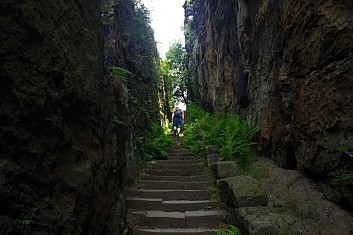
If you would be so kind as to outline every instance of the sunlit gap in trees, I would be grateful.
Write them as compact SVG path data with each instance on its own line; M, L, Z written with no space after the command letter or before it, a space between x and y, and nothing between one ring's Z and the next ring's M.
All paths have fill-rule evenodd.
M157 47L161 57L165 59L165 54L168 50L172 43L176 41L180 41L184 42L184 35L183 31L184 23L184 10L183 6L185 2L184 0L141 0L139 3L145 5L150 12L151 24L152 29L153 27L156 43L157 41Z

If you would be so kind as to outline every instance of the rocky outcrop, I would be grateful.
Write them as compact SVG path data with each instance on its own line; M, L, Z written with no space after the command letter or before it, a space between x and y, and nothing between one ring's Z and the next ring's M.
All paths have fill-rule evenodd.
M187 44L192 61L195 82L200 86L201 101L208 110L216 112L223 108L228 109L230 113L239 113L254 121L260 128L259 147L284 168L300 170L310 176L328 181L333 177L339 177L352 171L353 159L343 151L336 151L337 147L350 145L353 141L353 94L350 90L353 86L352 74L353 54L353 21L351 16L353 11L352 3L345 1L280 1L276 0L258 1L228 0L222 1L193 1L185 6L188 22L191 26L191 32L187 37L187 42L192 42L191 46ZM347 183L352 190L352 180L335 181L333 193L327 194L332 199L348 208L353 208L351 190L347 190Z
M139 44L138 50L129 45L123 45L124 51L113 51L120 59L111 66L125 67L132 79L125 83L114 80L108 72L107 57L108 49L104 51L104 37L102 23L106 26L109 22L102 22L100 12L107 9L100 5L100 1L82 1L68 2L47 0L43 2L29 1L6 0L1 2L1 42L0 53L1 57L0 104L0 234L120 234L125 225L125 202L121 192L125 172L133 172L134 164L126 164L131 157L127 152L139 159L139 153L134 151L136 141L129 141L144 134L149 122L142 111L148 109L154 101L148 102L151 95L153 81L150 66L154 61L142 60L142 64L137 63L135 70L120 65L144 56L144 49L149 43ZM136 18L132 1L116 1L117 7L112 9L116 13L129 15ZM119 33L134 32L130 24ZM111 40L119 40L121 46L121 38L108 38L106 44ZM135 88L136 94L126 90L131 87ZM123 11L116 9L123 4ZM125 22L127 18L115 18ZM142 81L135 83L140 76ZM140 104L141 99L147 102Z

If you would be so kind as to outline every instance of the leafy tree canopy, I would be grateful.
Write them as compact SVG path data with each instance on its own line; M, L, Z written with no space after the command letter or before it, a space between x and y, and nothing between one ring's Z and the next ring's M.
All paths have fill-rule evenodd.
M163 61L165 71L166 71L168 79L167 85L170 85L171 92L173 97L175 101L182 101L186 103L187 99L187 95L186 80L188 72L187 60L187 56L186 51L182 42L178 41L172 44L166 54L166 58L164 62Z

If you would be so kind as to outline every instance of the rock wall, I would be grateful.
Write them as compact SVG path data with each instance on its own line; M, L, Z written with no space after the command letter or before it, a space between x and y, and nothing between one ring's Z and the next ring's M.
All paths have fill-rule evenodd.
M136 70L130 71L132 79L125 83L112 78L108 70L109 61L107 45L121 38L108 38L106 28L110 24L102 19L104 8L99 1L88 0L68 1L34 1L4 0L1 4L1 27L0 116L0 234L120 234L125 225L125 202L122 194L123 182L128 180L136 170L131 157L139 158L135 138L143 137L148 125L157 114L146 115L142 112L156 102L154 97L148 99L156 88L150 87L154 82L151 64L156 62L151 58L143 60ZM121 54L109 56L120 58L114 67L144 57L145 44L138 45L136 50L129 44L121 45L122 51L113 51ZM124 22L123 13L135 15L131 1L115 1L114 4L126 6L120 13L119 21ZM136 30L127 25L126 30L118 32L132 32ZM118 9L113 7L114 12L118 14ZM146 103L138 103L143 99ZM135 84L139 77L141 81Z
M195 76L194 81L199 84L202 104L209 110L216 112L225 107L232 113L241 113L254 120L261 129L259 137L259 148L264 151L282 167L292 169L297 169L313 177L324 180L332 186L325 189L327 197L351 209L353 208L352 187L352 180L330 180L353 172L353 158L346 153L335 149L340 146L347 146L353 143L353 81L352 77L353 53L353 3L346 1L320 0L308 1L281 1L277 0L255 1L233 0L215 1L211 0L199 1L194 0L185 5L187 21L191 19L191 34L186 37L192 43L190 52Z
M122 179L123 182L130 182L135 175L137 174L142 155L141 148L141 138L145 138L150 125L159 121L159 105L160 86L158 78L158 74L159 57L154 38L153 31L149 24L149 14L146 8L142 5L140 5L131 0L102 0L102 6L103 10L102 15L105 39L105 52L106 66L109 68L117 68L124 72L118 76L110 76L113 82L116 111L114 114L118 121L115 126L118 144L118 155L123 157L121 162L125 163L119 167L123 170Z

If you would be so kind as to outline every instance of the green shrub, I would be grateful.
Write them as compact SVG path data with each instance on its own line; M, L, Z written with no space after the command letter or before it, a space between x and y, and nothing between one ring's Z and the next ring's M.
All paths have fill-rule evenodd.
M201 156L203 152L205 147L205 143L200 139L199 140L198 134L199 136L197 125L196 127L195 123L184 124L184 130L183 132L184 136L183 141L183 145L188 147L192 152L195 156Z
M229 225L229 229L225 231L223 230L216 230L216 234L219 235L241 235L239 228L237 228L237 227L233 225Z
M144 160L149 161L155 159L165 159L167 156L168 152L167 152L169 147L173 144L173 140L169 137L166 135L164 130L160 125L156 124L152 124L150 132L147 135L147 139L144 145L145 152L144 159Z
M188 107L185 113L186 121L184 127L184 145L192 150L195 155L199 155L203 152L205 145L218 145L220 150L220 160L237 162L242 168L247 168L250 162L251 158L255 155L253 145L257 145L253 140L259 129L251 125L237 115L231 115L224 112L219 113L213 116L203 110L198 106L194 104L188 104Z

